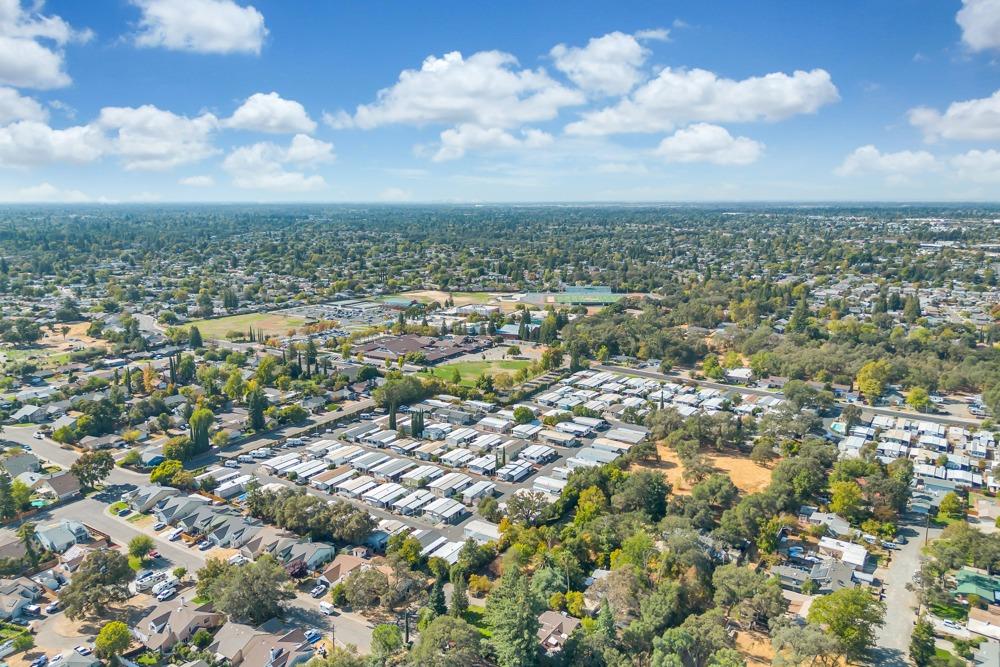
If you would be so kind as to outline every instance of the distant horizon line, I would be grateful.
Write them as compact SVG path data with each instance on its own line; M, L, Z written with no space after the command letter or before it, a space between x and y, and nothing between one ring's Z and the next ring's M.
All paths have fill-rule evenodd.
M570 207L603 207L620 206L643 207L766 206L854 206L858 205L903 207L922 206L1000 206L1000 200L900 200L850 199L744 200L738 199L694 200L666 200L570 201L550 200L528 201L456 201L440 200L391 202L374 200L340 201L248 201L230 200L208 201L140 201L36 202L0 201L0 208L16 207L79 208L127 207L132 206L190 206L363 206L396 207L445 206L468 207L510 207L533 206Z

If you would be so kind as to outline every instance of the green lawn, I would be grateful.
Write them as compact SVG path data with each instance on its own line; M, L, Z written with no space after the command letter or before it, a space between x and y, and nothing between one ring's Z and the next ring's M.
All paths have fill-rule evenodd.
M929 608L932 614L943 619L957 621L965 621L968 616L968 610L967 606L959 604L949 604L945 605L939 604L931 604Z
M290 328L295 328L307 323L304 318L288 316L280 313L252 313L218 318L192 321L184 326L197 326L204 339L223 339L228 332L233 331L247 332L250 327L268 334L284 336Z
M513 373L522 368L529 366L531 361L523 359L509 359L503 360L456 362L435 367L431 369L433 375L451 381L454 371L458 369L461 379L461 385L474 386L476 379L485 373L491 375L501 372Z
M70 353L37 346L38 347L15 348L3 348L0 352L8 362L17 362L30 360L36 362L39 367L45 368L58 366L69 362L70 358Z
M491 637L492 632L486 625L484 617L484 607L478 606L470 605L464 615L464 620L478 629L481 635L485 638Z

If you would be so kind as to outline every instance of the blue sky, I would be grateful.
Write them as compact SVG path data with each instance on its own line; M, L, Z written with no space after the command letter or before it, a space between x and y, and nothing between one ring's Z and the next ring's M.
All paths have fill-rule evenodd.
M1000 0L946 0L820 3L748 2L480 2L418 3L245 0L0 0L0 201L694 201L719 200L1000 200Z

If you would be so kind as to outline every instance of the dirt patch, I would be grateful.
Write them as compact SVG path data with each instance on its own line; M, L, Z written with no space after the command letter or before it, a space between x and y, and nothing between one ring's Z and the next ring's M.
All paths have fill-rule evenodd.
M771 470L752 461L746 455L706 452L706 456L712 466L719 472L726 474L742 493L752 493L760 491L767 487L770 481ZM689 494L692 485L683 478L683 468L675 451L663 445L657 445L660 462L655 464L647 464L640 467L661 471L671 484L675 494L684 495Z
M72 324L54 324L51 329L47 326L42 328L43 336L33 345L26 347L6 347L0 350L0 358L7 362L31 361L44 368L56 367L68 362L71 351L92 347L106 347L106 342L86 335L90 323L83 322ZM63 335L63 327L67 329Z
M774 657L774 652L771 645L770 639L764 634L738 631L735 640L736 648L746 660L748 665L768 665L772 664Z
M401 294L398 296L412 299L426 303L437 302L443 305L449 297L452 298L456 306L475 304L486 304L495 300L496 295L492 293L462 292L450 293L438 290L413 290Z

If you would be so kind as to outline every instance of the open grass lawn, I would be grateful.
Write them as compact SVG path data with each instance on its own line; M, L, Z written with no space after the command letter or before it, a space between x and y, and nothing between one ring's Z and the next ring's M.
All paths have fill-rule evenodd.
M931 613L940 618L948 620L959 621L965 621L968 616L968 609L965 605L957 604L931 604L930 609Z
M470 605L464 615L464 620L478 629L481 635L485 638L491 637L492 633L486 625L484 617L485 607Z
M435 367L431 371L433 375L451 381L454 371L458 369L461 379L461 384L467 386L474 386L476 379L484 373L491 375L501 372L513 373L530 365L531 361L523 359L505 359L501 360L471 361L451 363Z
M197 326L203 338L208 339L224 339L227 332L234 331L247 332L250 327L268 334L285 336L289 329L299 327L306 323L306 319L275 313L252 313L204 320L197 320L186 324L185 326Z

